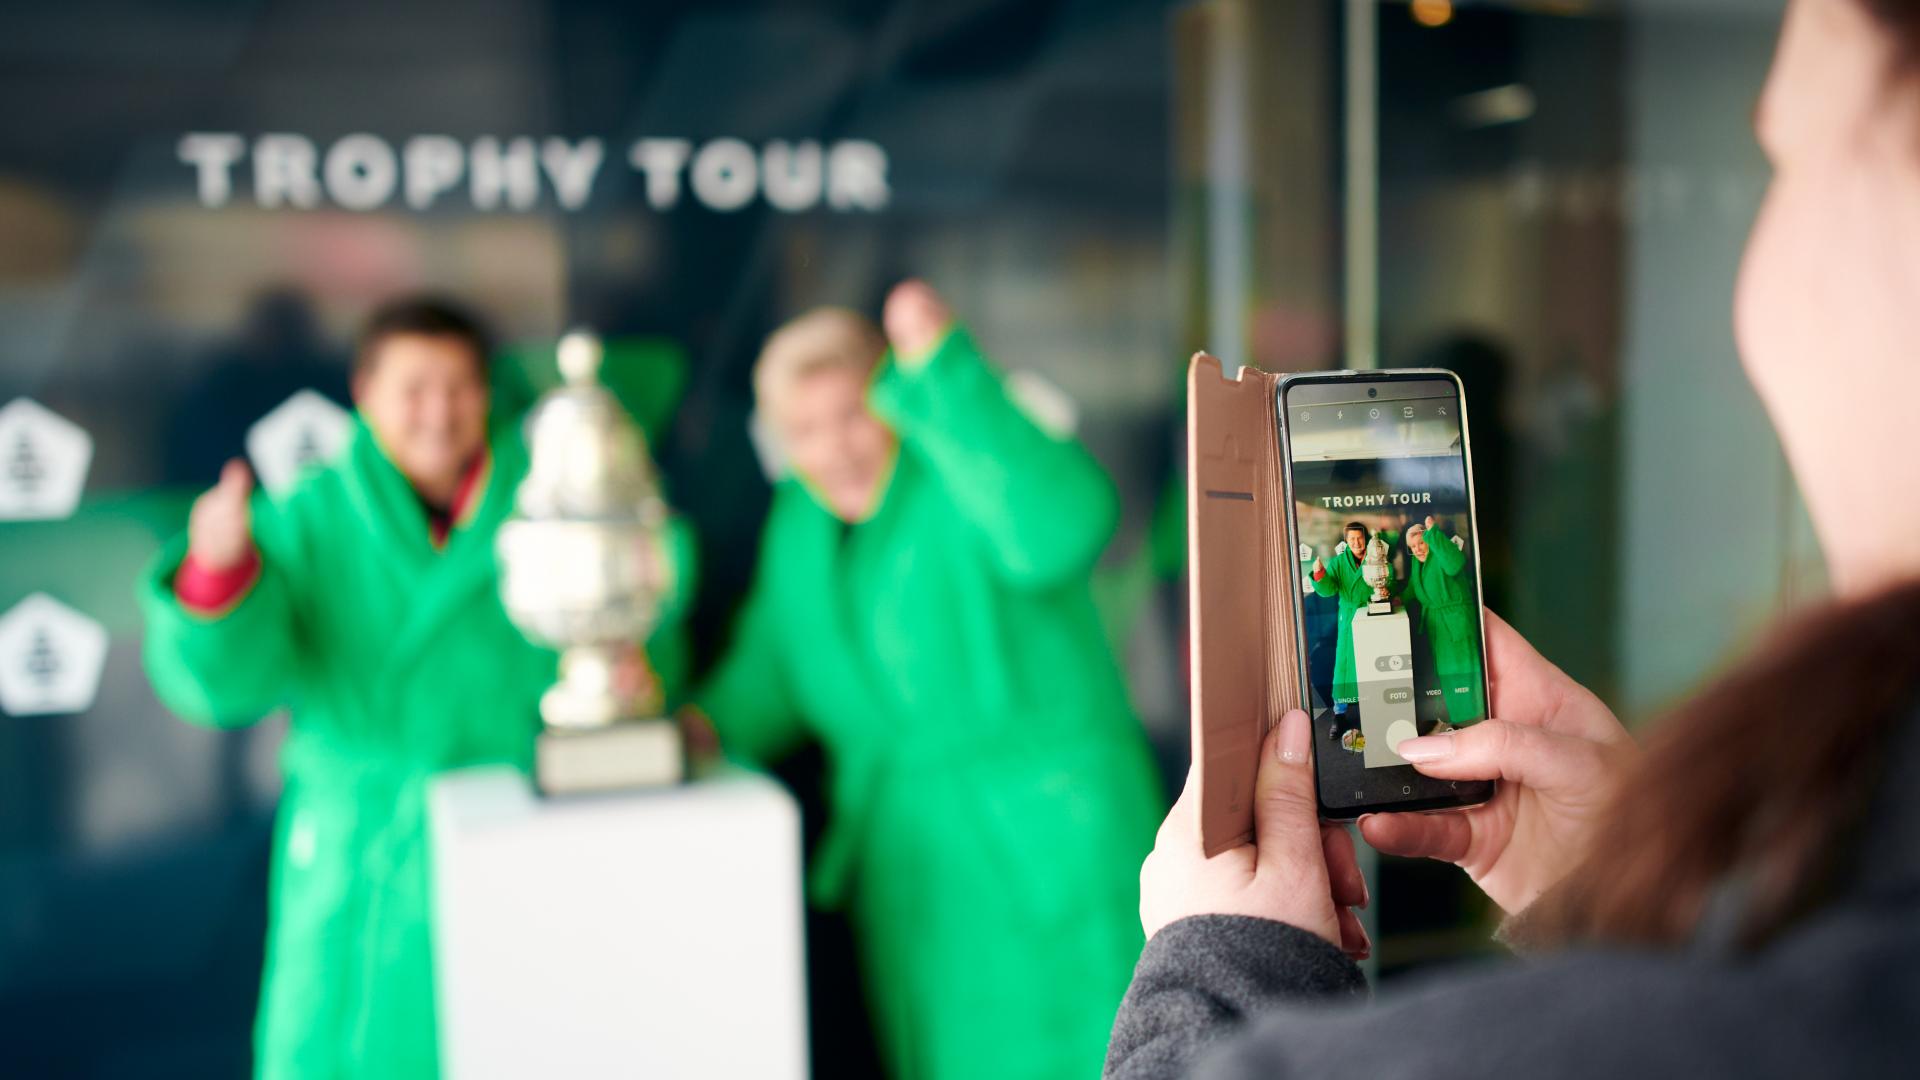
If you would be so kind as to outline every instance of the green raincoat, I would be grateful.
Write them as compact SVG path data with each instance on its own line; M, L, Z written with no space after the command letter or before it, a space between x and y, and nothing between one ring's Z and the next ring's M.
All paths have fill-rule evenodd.
M1338 626L1333 692L1334 702L1357 702L1357 680L1352 635L1352 621L1357 613L1367 608L1373 594L1371 587L1365 582L1358 556L1349 547L1324 563L1326 573L1320 578L1308 577L1316 594L1327 597L1339 597ZM1390 561L1387 587L1390 594L1397 591L1393 567ZM1394 533L1384 531L1377 534L1386 543L1391 544Z
M1079 444L1047 435L1014 405L965 332L954 330L917 372L884 363L870 400L902 442L892 476L872 517L847 527L793 478L777 486L754 585L729 654L700 698L731 754L764 762L810 737L824 744L830 763L830 822L810 874L816 903L846 906L857 936L884 1058L903 1080L1097 1076L1116 1007L1141 949L1137 877L1164 806L1155 771L1097 617L1088 580L1118 516L1114 489Z
M283 502L253 497L252 534L263 563L259 580L233 606L213 616L198 615L177 601L171 585L187 549L183 536L161 551L141 582L147 668L161 700L188 720L220 727L241 726L280 706L291 706L290 732L280 760L285 779L273 841L267 958L255 1035L256 1074L265 1077L431 1078L437 1073L425 787L438 770L487 762L529 766L540 691L556 677L556 655L529 644L505 616L498 594L493 541L525 466L517 426L495 440L478 495L437 550L417 495L358 421L348 448L334 464L307 475ZM685 670L676 596L648 650L670 693ZM677 565L692 567L689 535L675 531Z
M1436 529L1426 530L1429 555L1425 562L1411 556L1408 586L1421 607L1421 624L1431 652L1433 666L1451 724L1460 726L1485 718L1477 607L1463 549Z

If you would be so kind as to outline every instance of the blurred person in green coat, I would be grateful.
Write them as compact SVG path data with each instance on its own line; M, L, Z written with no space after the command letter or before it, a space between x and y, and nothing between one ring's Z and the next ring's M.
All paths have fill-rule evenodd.
M267 959L255 1032L256 1073L263 1077L433 1077L437 1072L425 788L440 770L484 763L530 764L539 693L556 678L556 654L529 644L505 616L499 596L493 542L526 464L518 428L489 434L488 342L476 322L450 304L418 299L396 302L373 316L360 341L353 378L356 416L349 446L332 464L310 471L282 501L255 494L247 467L235 460L193 507L187 534L161 550L141 582L146 666L162 702L193 722L233 728L287 706L292 720L281 763L285 779L273 841ZM691 538L678 526L673 539L682 579L647 650L671 696L685 659L677 625L691 567ZM646 660L637 649L628 677L644 677Z
M1089 577L1117 522L1117 494L1099 466L1075 440L1047 429L1019 405L932 289L913 281L894 289L883 312L888 342L865 317L839 308L812 311L771 336L754 371L759 414L790 471L777 485L755 579L730 651L698 698L733 756L767 762L812 738L826 748L830 819L809 876L815 903L846 908L857 939L883 1057L898 1078L1065 1078L1097 1075L1116 1008L1141 945L1136 874L1165 801L1093 603Z
M1435 531L1435 519L1430 516L1406 529L1407 546L1413 558L1408 575L1408 588L1420 604L1422 629L1430 650L1432 666L1446 707L1448 720L1454 727L1469 724L1484 717L1479 612L1474 596L1474 581L1468 576L1463 537L1446 538Z

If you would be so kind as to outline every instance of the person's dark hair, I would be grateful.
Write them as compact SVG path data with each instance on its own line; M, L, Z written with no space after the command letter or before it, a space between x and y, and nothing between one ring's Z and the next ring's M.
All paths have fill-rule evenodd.
M1766 941L1824 902L1850 871L1899 726L1913 715L1920 686L1920 580L1869 597L1823 608L1789 624L1741 666L1677 709L1655 729L1640 768L1619 795L1583 863L1529 914L1529 932L1547 940L1677 945L1692 936L1717 889L1738 887L1742 909L1730 940L1747 948Z
M1356 521L1351 521L1344 526L1343 532L1358 531L1365 537L1371 537L1370 531L1362 522Z
M1920 3L1915 0L1859 0L1869 13L1879 20L1888 33L1899 40L1900 49L1908 63L1913 63L1920 55Z
M442 297L419 295L402 297L382 305L367 320L360 333L354 354L353 371L356 376L370 371L381 346L392 337L410 335L456 338L470 348L479 372L484 377L488 369L491 355L491 339L479 320L462 307Z

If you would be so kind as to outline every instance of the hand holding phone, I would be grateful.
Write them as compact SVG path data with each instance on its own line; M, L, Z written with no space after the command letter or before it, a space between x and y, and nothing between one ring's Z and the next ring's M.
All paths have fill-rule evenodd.
M1311 758L1311 734L1306 713L1293 709L1269 734L1260 750L1256 785L1254 838L1207 858L1197 823L1200 810L1196 772L1190 772L1184 789L1167 818L1141 871L1141 912L1143 928L1149 938L1169 923L1188 916L1217 914L1250 916L1284 922L1324 938L1358 961L1370 954L1370 943L1353 909L1366 907L1369 897L1347 828L1318 822Z
M1465 729L1403 742L1399 752L1423 775L1445 780L1502 780L1492 800L1457 814L1375 813L1360 819L1360 832L1369 843L1386 854L1432 858L1460 865L1503 911L1518 912L1561 879L1585 854L1588 836L1640 753L1632 738L1600 700L1545 659L1504 621L1490 612L1485 616L1495 718Z

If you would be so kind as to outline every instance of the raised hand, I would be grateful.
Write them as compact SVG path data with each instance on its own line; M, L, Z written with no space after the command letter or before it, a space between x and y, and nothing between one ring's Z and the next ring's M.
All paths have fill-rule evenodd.
M253 485L250 469L240 460L234 459L227 462L216 485L197 497L191 509L188 529L190 554L196 563L211 571L225 570L240 564L249 557L253 549L250 527L249 499Z
M924 364L954 321L951 310L931 287L918 279L908 279L893 288L884 305L882 323L897 363L910 371Z

